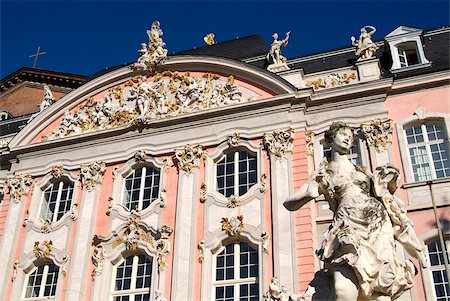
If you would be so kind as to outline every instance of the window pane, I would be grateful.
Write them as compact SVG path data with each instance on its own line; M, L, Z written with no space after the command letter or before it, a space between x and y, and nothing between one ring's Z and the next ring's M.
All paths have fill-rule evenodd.
M444 254L446 253L448 258L450 257L445 245L444 246L444 252L440 241L435 241L427 245L428 249L429 257L431 265L430 269L432 272L432 277L436 294L437 300L441 300L446 301L450 300L450 293L449 284L445 267L444 258ZM448 245L448 238L446 242Z

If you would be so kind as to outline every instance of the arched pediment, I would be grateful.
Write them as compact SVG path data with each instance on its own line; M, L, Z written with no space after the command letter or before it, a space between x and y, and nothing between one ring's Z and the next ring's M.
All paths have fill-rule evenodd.
M267 71L231 59L193 56L175 56L168 59L151 74L141 70L134 70L128 66L107 73L93 79L64 97L34 118L9 144L11 149L44 143L90 136L100 133L108 135L109 132L122 131L129 129L144 128L167 119L176 120L192 114L199 114L269 98L279 95L293 93L295 88L280 77Z

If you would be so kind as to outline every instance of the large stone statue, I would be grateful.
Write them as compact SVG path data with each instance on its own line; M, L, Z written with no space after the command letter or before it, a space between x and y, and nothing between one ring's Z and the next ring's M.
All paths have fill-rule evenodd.
M417 238L407 217L401 200L394 195L398 185L399 171L390 164L376 169L372 176L364 167L353 165L346 156L353 143L353 129L341 122L334 122L325 134L325 141L332 146L332 154L329 162L325 159L302 187L285 201L284 206L289 210L297 210L309 201L323 195L329 204L334 216L321 247L316 253L324 263L324 269L318 272L304 296L301 300L343 300L395 300L404 292L412 287L416 269L410 260L402 260L396 256L395 249L396 240L403 245L410 255L418 258L423 267L427 265L422 245Z
M376 31L375 27L371 26L364 26L364 27L360 29L360 35L358 40L356 43L356 38L353 36L351 37L352 45L357 47L355 51L355 53L358 57L358 61L371 58L375 52L379 47L372 41L371 37Z
M270 51L267 55L267 59L270 63L275 64L285 63L286 62L286 58L285 57L281 55L281 46L287 46L290 35L290 31L288 32L287 32L284 39L280 40L278 40L278 33L274 33L272 37L273 41L270 47Z

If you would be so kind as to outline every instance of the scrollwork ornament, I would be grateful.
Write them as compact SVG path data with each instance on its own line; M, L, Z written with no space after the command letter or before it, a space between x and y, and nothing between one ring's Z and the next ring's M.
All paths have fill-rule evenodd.
M200 159L203 153L203 146L199 145L194 146L188 145L183 148L184 149L175 150L175 156L177 160L179 169L184 171L189 174L191 174L194 168L199 167L200 161Z
M65 254L63 258L62 272L63 276L66 276L68 274L68 270L70 265L70 261L71 259L69 255L67 254Z
M171 235L173 231L169 226L165 225L163 225L158 232L159 236L159 238L156 242L157 258L158 263L158 267L160 271L165 270L168 264L166 260L166 256L170 253L171 249L171 245L169 240L169 236Z
M202 183L200 189L200 202L202 203L206 202L207 198L207 185L206 183Z
M78 217L78 205L79 204L75 203L73 204L72 204L70 212L70 216L72 220L76 220Z
M97 245L94 250L93 252L92 261L94 268L92 272L91 273L92 278L94 279L102 274L104 262L104 249L102 245Z
M243 217L244 216L240 215L236 217L226 218L222 218L221 222L222 226L222 230L226 232L229 236L232 236L239 235L243 228Z
M55 179L58 179L62 177L64 173L64 169L62 165L57 165L53 166L50 172L51 176Z
M96 161L85 165L81 165L81 171L79 176L79 180L83 186L84 187L85 187L87 191L92 191L95 187L97 184L101 184L106 170L106 165L105 163L100 161Z
M269 254L270 240L270 233L267 231L263 231L261 235L262 243L262 245L264 253Z
M16 176L11 176L7 178L5 187L3 189L3 193L5 194L9 193L10 195L11 200L15 203L19 203L22 199L29 191L29 189L33 182L31 175L14 175Z
M230 208L237 208L235 207L239 206L240 199L239 196L233 195L232 195L228 198L228 202L227 207Z
M198 258L199 263L203 263L205 255L206 247L206 241L203 239L201 239L198 244L199 256L199 260Z
M314 152L314 143L313 139L315 135L315 133L313 132L307 132L305 137L306 145L306 152L308 156L312 156Z
M382 152L386 150L387 146L392 140L392 132L391 119L376 119L369 123L365 123L361 124L361 131L363 135L364 135L369 146L374 145L377 151L378 152Z
M48 233L51 231L52 231L52 225L50 221L49 220L45 220L41 228L41 233L47 234Z
M238 133L234 133L234 134L228 137L227 141L229 146L232 147L237 147L240 143L240 134Z
M260 185L261 183L260 192L263 193L264 193L268 191L267 177L266 174L262 174L260 178Z
M37 241L36 240L34 244L33 253L34 253L36 258L48 258L53 249L53 243L50 239L50 241L44 241L41 243Z
M293 137L294 129L290 128L286 130L278 129L270 133L264 133L264 144L268 150L278 158L284 158L285 154L292 151L294 138Z
M160 202L159 205L162 209L163 208L166 206L167 202L167 194L166 189L162 189L160 195L160 200L159 198Z

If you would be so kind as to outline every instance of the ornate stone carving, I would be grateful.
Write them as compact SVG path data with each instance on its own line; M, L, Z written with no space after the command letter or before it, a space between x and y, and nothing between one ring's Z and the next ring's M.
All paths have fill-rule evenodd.
M15 260L13 266L13 274L11 280L12 281L13 281L17 278L18 268L19 262L20 264L19 260Z
M66 276L67 275L70 264L70 259L71 259L69 255L67 254L65 255L64 255L63 259L62 272L63 276Z
M231 195L228 199L227 207L230 208L237 208L235 207L239 206L240 199L239 196L233 195Z
M261 183L260 192L263 193L264 193L268 191L267 177L266 174L262 174L260 178L260 185Z
M313 132L307 132L305 137L306 145L306 152L308 156L312 156L314 153L314 144L313 139L315 135L315 133Z
M201 155L202 157L203 151L202 147L203 146L199 145L194 146L188 145L183 148L184 149L175 150L175 156L177 160L179 169L184 171L189 174L192 173L193 168L195 168L199 166Z
M163 208L166 206L167 202L167 194L166 189L162 189L160 195L159 201L160 201L159 205L162 209Z
M174 166L173 160L172 157L166 157L163 159L164 167L164 168L166 172L170 169L169 168Z
M332 152L329 160L324 160L304 185L284 202L284 206L291 211L298 209L310 201L322 195L327 200L334 215L332 223L325 235L325 239L320 249L316 252L321 260L327 263L327 268L318 271L303 298L310 297L314 300L355 300L354 295L365 300L379 294L395 300L413 286L413 278L417 270L411 260L403 260L397 256L397 244L402 245L409 254L417 258L424 268L428 265L423 249L425 247L418 239L407 216L404 204L395 194L399 184L400 173L398 169L389 164L376 168L372 175L363 167L354 165L347 157L353 141L353 129L342 122L334 122L325 133L325 141L332 146ZM340 275L347 278L345 289L335 289L333 278ZM344 268L336 274L336 266Z
M229 76L226 81L216 74L207 73L200 77L192 77L189 72L184 73L165 71L153 76L150 83L146 76L138 76L121 85L108 90L106 95L97 99L90 98L86 103L76 108L72 112L66 111L59 125L47 135L42 137L42 141L52 140L69 136L122 126L136 126L140 128L148 126L155 120L192 113L198 111L241 103L253 99L253 95L244 100L242 92L234 82L234 76Z
M35 240L33 252L34 253L36 258L46 258L49 256L53 249L53 243L50 239L50 241L44 241L41 243Z
M263 299L265 301L282 301L297 300L297 298L293 298L288 294L287 289L285 286L279 286L279 281L277 277L273 277L269 286L269 287L268 291L264 294Z
M323 78L318 78L314 80L309 80L306 82L306 86L308 87L312 86L316 90L323 88L329 88L333 87L346 85L350 83L351 80L356 80L356 73L352 72L353 73L332 73Z
M45 220L43 223L42 227L41 228L41 233L47 234L48 233L51 231L52 231L52 224L49 220Z
M207 200L207 187L206 183L202 183L200 189L200 202L203 203Z
M151 30L147 30L148 40L148 47L146 43L141 43L141 48L138 52L140 56L135 64L131 65L133 69L138 70L154 71L156 67L164 61L167 57L168 50L164 48L166 45L162 38L163 34L159 21L154 21L151 26Z
M11 176L6 179L6 184L3 189L3 193L5 194L9 193L10 197L11 200L15 203L17 203L22 200L22 199L24 195L25 197L29 190L29 188L33 182L31 175L14 175L16 176Z
M95 187L97 184L101 184L103 180L104 174L106 170L106 165L104 162L98 161L97 162L93 162L88 164L82 165L81 166L81 171L79 176L79 180L86 189L88 191L92 191Z
M143 163L147 161L148 159L148 155L144 152L146 151L140 150L135 153L134 158L138 163Z
M221 222L222 226L222 230L226 232L229 236L232 236L239 235L243 228L243 217L242 215L238 215L237 217L226 218L222 218Z
M159 236L159 238L156 242L156 249L158 253L157 258L158 262L159 270L164 270L167 266L166 256L170 253L171 249L171 245L169 240L169 236L171 235L173 231L169 226L165 225L164 224L158 232Z
M263 231L261 235L262 243L262 245L264 253L269 254L270 242L270 233L266 231Z
M198 244L199 256L199 260L198 258L199 263L203 263L206 249L206 241L203 239L201 239Z
M94 279L102 274L103 270L104 262L104 249L102 245L97 245L94 249L92 258L92 262L94 266L94 268L92 272L91 273L92 278Z
M234 134L228 137L227 141L229 146L232 147L237 147L240 143L240 134L238 133L234 133Z
M108 200L108 208L106 212L106 215L109 216L111 214L113 206L114 206L114 202L113 204L114 199L111 197L109 197Z
M155 297L154 301L166 301L168 300L164 297L163 292L161 289L156 289L155 292Z
M32 121L36 116L49 107L55 102L55 99L50 89L47 85L44 85L44 91L45 91L42 102L41 103L39 106L40 109L39 112L32 114L29 120L28 119L28 123Z
M207 45L211 45L215 44L214 37L215 37L214 33L210 33L208 34L203 38L205 42Z
M283 158L287 152L292 152L294 138L293 137L294 130L290 128L286 130L280 129L276 130L271 133L264 133L264 143L267 149L273 154L279 158Z
M291 69L286 64L287 60L281 53L281 46L287 46L290 35L290 31L286 33L284 40L278 40L278 33L274 33L272 36L273 40L269 52L266 57L267 62L270 64L267 69L272 72L277 72Z
M365 123L361 124L361 131L365 137L367 142L369 146L374 145L377 151L380 152L386 150L387 144L391 142L392 138L392 134L391 119L376 119L369 123Z
M372 41L371 37L376 31L375 27L371 26L365 26L360 29L360 35L358 40L356 43L356 38L353 36L351 37L352 45L356 47L355 53L359 61L372 58L375 52L379 47Z
M64 173L64 169L62 165L56 165L54 166L53 166L50 172L53 178L57 179L62 177Z

